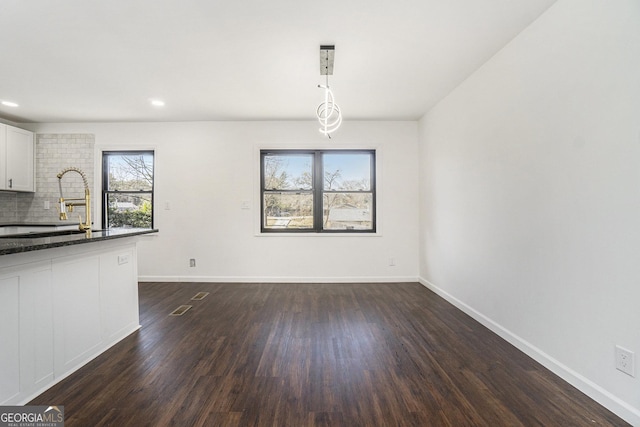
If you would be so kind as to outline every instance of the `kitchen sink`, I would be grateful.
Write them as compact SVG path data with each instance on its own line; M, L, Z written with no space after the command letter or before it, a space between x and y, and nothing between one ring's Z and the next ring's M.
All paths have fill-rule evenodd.
M29 239L49 237L62 236L74 235L79 234L85 234L85 231L76 229L70 230L58 230L38 232L32 232L16 234L0 235L0 239Z

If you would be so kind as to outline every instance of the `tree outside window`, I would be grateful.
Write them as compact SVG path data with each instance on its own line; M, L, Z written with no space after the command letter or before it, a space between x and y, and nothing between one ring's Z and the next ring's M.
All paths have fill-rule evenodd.
M265 150L261 151L262 232L306 232L375 232L375 152L371 150Z

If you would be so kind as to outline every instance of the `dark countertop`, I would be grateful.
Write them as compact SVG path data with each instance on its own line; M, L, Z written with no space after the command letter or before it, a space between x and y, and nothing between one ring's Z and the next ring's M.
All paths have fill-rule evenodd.
M63 235L52 235L44 236L40 233L28 233L16 235L12 235L0 236L0 255L6 255L39 250L90 243L145 234L156 233L158 229L141 229L131 228L129 229L121 229L93 230L88 233L67 234Z

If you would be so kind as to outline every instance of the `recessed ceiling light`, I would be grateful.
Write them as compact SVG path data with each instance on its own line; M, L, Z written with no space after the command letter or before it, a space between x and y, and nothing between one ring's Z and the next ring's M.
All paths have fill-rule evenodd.
M2 105L10 107L18 107L19 105L17 103L9 101L1 101Z
M150 99L151 106L152 105L156 107L163 107L165 104L165 102L159 99Z

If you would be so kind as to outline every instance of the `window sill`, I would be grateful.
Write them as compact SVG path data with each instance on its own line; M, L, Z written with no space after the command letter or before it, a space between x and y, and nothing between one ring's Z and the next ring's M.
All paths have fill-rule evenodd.
M382 232L368 233L326 233L304 232L288 232L266 233L258 232L253 234L256 237L329 237L333 238L338 237L382 237Z

